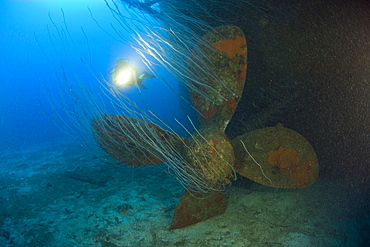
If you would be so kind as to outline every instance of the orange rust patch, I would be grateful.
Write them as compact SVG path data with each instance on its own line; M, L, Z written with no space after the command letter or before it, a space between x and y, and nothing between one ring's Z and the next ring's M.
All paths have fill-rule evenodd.
M224 213L226 210L226 205L223 192L218 192L206 194L204 193L198 193L185 191L180 200L176 208L172 221L171 230L183 228L187 226L192 225L205 220Z
M242 36L238 36L233 39L220 39L222 40L213 44L213 48L221 52L226 54L229 58L235 58L237 54L241 55L245 55L246 53L245 46L246 48L246 41L244 37Z
M213 144L210 145L216 145L220 143L221 142L217 139L215 138L209 141L213 143Z
M145 166L154 164L158 164L162 163L162 161L153 155L149 153L150 154L147 154L148 157L144 159L145 158L138 158L133 160L132 162L129 161L125 162L129 165L136 166ZM120 162L125 163L120 160L119 160Z
M234 97L233 99L226 101L225 106L224 104L224 108L228 110L235 111L237 107L238 103L238 102Z
M239 74L238 72L235 76L235 81L236 83L240 83L241 86L244 86L244 82L246 77L246 65L245 63L240 65L240 69Z
M299 162L299 157L297 151L290 149L289 148L285 149L280 146L277 150L273 151L269 151L268 156L268 162L272 164L278 165L281 169L285 169L293 165L297 165Z
M203 115L199 115L202 122L205 122L211 119L217 112L219 108L209 102L203 102L202 99L192 94L190 94L190 97L195 106L202 114Z
M204 122L209 120L215 115L218 110L218 107L211 105L210 105L208 109L200 110L203 114L205 116L201 116L201 120Z
M292 171L292 176L298 187L305 187L311 184L312 180L316 180L317 176L318 178L318 173L314 170L317 165L317 164L314 159L310 156L304 161L304 163L303 164Z

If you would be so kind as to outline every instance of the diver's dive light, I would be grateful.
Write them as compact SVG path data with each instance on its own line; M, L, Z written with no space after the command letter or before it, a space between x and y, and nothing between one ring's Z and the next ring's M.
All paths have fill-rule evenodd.
M114 78L114 82L117 87L121 87L125 85L128 85L133 79L134 71L129 67L127 67L120 70L114 72L113 76Z
M111 72L112 76L113 83L114 83L116 87L121 87L126 85L128 86L132 86L135 82L136 84L136 78L137 69L129 65L128 59L117 58L116 62L116 66L112 69L113 71Z

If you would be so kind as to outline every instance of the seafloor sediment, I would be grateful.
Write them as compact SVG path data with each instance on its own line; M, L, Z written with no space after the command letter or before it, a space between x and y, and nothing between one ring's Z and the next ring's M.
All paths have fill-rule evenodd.
M366 229L369 219L359 218L357 209L353 206L349 186L344 181L320 179L308 188L292 190L272 189L243 179L226 188L227 210L224 214L183 229L170 230L172 216L183 189L175 179L168 176L165 166L133 167L105 163L76 144L31 147L27 149L7 151L0 154L0 246L138 246L142 247L151 246L287 246L361 246L366 240Z

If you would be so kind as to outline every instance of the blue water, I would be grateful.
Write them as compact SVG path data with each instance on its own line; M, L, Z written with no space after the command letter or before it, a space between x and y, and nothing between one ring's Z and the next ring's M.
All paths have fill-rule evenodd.
M94 69L100 73L108 80L110 79L109 71L115 64L116 59L120 57L127 58L141 71L149 70L141 61L139 56L129 46L111 38L95 23L90 15L89 8L101 27L108 30L110 23L114 21L113 17L103 1L90 0L70 1L2 1L0 6L1 48L0 73L1 77L0 106L1 117L0 122L0 146L2 150L10 149L15 147L20 148L41 143L73 141L71 137L54 123L56 112L50 107L61 93L55 72L60 72L61 62L54 49L60 49L58 36L54 24L60 29L66 21L69 33L73 40L67 47L72 69L94 90L97 95L103 95L99 83L81 62L82 58L86 65L91 59ZM148 108L181 133L181 128L175 124L175 118L183 122L190 115L194 116L194 112L162 83L158 78L143 81L148 90L140 90L136 87L123 87L120 91L133 100L144 110ZM164 69L156 66L156 69L179 93L176 79ZM43 88L47 88L46 95ZM86 38L88 36L88 47Z

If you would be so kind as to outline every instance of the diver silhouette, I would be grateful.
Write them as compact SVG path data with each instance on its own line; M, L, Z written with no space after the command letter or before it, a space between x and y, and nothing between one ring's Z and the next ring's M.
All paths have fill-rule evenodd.
M140 87L144 89L147 89L142 83L145 78L154 78L155 76L148 73L144 71L144 72L139 73L139 72L138 68L133 67L129 64L128 59L117 58L116 62L116 66L112 69L111 75L112 74L113 83L118 87L124 86L124 85L128 86L132 86L136 84Z

